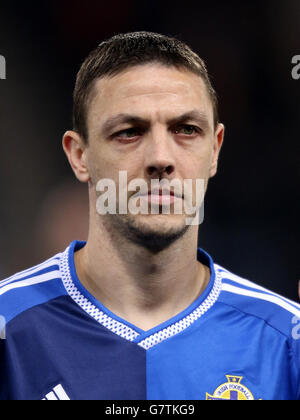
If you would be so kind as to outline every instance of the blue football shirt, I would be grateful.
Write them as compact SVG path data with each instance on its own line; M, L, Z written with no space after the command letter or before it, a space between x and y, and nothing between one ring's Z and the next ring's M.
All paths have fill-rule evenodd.
M210 256L201 249L197 250L197 259L210 268L211 276L209 284L203 294L185 310L171 319L148 331L144 331L113 314L91 295L81 284L76 274L74 263L74 253L86 244L75 241L62 253L35 267L15 275L0 283L0 366L0 400L258 400L300 400L300 305L235 275L214 263Z

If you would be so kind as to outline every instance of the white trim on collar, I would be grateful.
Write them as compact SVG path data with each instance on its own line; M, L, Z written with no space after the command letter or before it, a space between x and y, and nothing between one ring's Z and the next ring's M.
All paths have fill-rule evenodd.
M63 283L69 296L73 299L74 302L99 323L117 335L131 342L136 341L141 334L123 323L114 319L99 309L78 290L72 279L69 263L69 254L70 248L68 248L62 255L60 262L60 269ZM147 350L169 338L181 332L186 329L196 321L210 309L218 299L222 289L222 277L220 272L216 270L215 281L212 289L209 294L203 302L187 316L163 329L137 342L137 345Z

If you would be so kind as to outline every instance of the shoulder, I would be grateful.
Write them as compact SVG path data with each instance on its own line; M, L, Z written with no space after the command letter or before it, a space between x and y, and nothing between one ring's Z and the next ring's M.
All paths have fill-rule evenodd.
M63 254L61 253L38 265L18 273L4 280L0 281L0 316L5 319L6 323L10 322L14 318L23 312L35 306L39 305L66 293L61 280L60 265L60 261Z
M256 317L289 338L291 338L294 326L300 321L300 305L253 282L239 276L216 264L214 264L216 273L222 284L222 291L220 297L220 301L225 304L229 305L250 316Z

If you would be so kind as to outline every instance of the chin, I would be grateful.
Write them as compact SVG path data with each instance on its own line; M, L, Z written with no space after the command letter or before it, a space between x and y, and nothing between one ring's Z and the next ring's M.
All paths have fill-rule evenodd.
M130 219L129 223L136 227L146 231L151 231L160 233L167 232L172 232L183 229L185 226L185 218L181 215L166 215L160 214L158 215L139 215L133 216L128 219Z
M133 242L147 249L153 253L159 252L167 248L184 235L189 228L185 223L184 218L170 215L155 215L147 216L139 215L126 221L127 233L127 238Z

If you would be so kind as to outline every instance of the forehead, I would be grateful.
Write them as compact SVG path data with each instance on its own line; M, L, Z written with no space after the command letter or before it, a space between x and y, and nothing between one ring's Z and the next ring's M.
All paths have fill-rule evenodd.
M88 120L89 125L100 125L106 119L117 113L133 113L142 117L152 119L154 115L162 119L175 117L192 109L196 109L201 112L206 114L209 121L213 124L213 107L206 87L201 77L189 71L168 67L158 64L147 64L147 65L132 67L112 77L105 77L97 80L94 87L93 96L89 107Z

